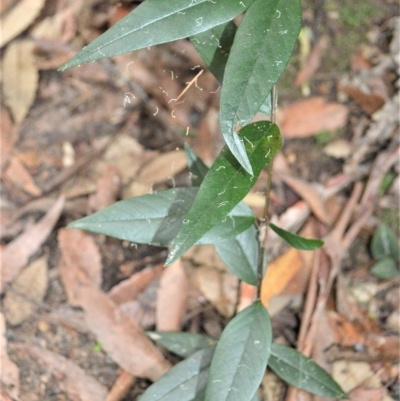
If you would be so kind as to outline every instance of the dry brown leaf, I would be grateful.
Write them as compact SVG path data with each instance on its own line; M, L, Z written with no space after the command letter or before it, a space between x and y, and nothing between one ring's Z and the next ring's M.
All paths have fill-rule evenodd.
M120 370L117 378L115 382L106 397L105 401L118 401L123 400L128 393L130 389L136 382L136 378L123 370Z
M161 276L157 295L156 316L156 325L157 331L180 331L183 318L186 310L189 284L184 267L180 258L175 263L165 268Z
M362 109L366 114L371 115L381 108L385 103L385 99L381 94L377 93L366 93L354 86L348 86L342 85L337 89L349 95L355 102L359 104Z
M166 181L185 168L187 164L185 153L183 150L177 150L159 155L145 164L139 173L137 180L141 182L158 184Z
M4 107L1 107L0 112L0 173L6 165L11 154L13 150L15 141L15 136L13 130L13 125L8 112Z
M291 247L286 253L276 259L272 262L268 264L267 272L262 282L261 299L265 307L268 307L269 302L272 297L279 295L292 279L295 275L303 266L303 260L301 259L299 251Z
M90 196L88 202L90 210L94 212L98 211L107 207L114 203L116 201L120 187L120 180L119 173L117 168L113 166L107 166L100 177L97 182L97 186L96 193Z
M17 187L23 190L33 196L37 197L41 195L42 193L41 189L36 185L32 177L29 172L21 162L16 156L12 156L10 161L7 167L4 172L4 176L9 180Z
M79 238L68 234L66 229L61 229L59 233L59 242L62 255L62 261L60 265L60 272L63 279L68 273L68 280L63 280L67 293L74 295L74 304L82 307L85 313L85 320L87 325L101 343L103 348L116 363L133 376L144 377L155 381L170 368L169 362L165 360L153 343L146 337L144 333L132 320L124 318L117 306L111 299L93 284L86 274L81 271L90 270L91 260L83 255L84 246Z
M382 386L381 388L373 389L369 388L359 387L355 389L348 394L350 398L351 401L381 401L385 400L384 395L385 397L385 387ZM391 398L386 398L387 401L392 400L394 399L390 397Z
M34 313L37 309L37 305L33 302L42 302L47 290L48 281L47 266L47 257L43 256L32 263L25 269L22 272L11 285L11 287L6 293L4 299L4 311L7 321L12 325L17 325L21 323Z
M58 235L59 245L63 253L65 265L70 266L74 266L74 269L61 270L61 276L63 283L68 295L69 301L73 306L78 306L75 299L77 295L73 292L69 292L69 289L77 287L77 281L86 281L98 288L101 286L102 278L102 268L100 251L92 236L78 229L61 229ZM74 251L68 251L71 247L75 247Z
M27 264L30 257L34 254L47 238L50 233L57 222L62 212L64 205L64 197L61 196L55 203L45 216L38 222L26 230L26 231L6 245L0 252L1 269L0 292L4 291L4 286L8 283L12 281Z
M39 14L46 0L20 0L1 20L1 26L0 47L3 47L7 43L25 30L36 18Z
M296 102L288 106L278 110L277 117L283 138L294 138L312 136L323 130L336 130L343 127L347 121L348 110L346 106L336 103L328 103L321 97L315 97Z
M9 358L7 351L6 326L4 316L0 313L0 376L0 383L5 386L7 392L13 399L18 400L19 396L20 389L19 372L18 366Z
M147 268L134 274L129 278L120 282L120 283L116 285L108 292L108 296L118 305L122 305L122 304L136 300L137 296L150 284L159 273L160 269L151 268Z
M344 139L341 138L327 144L323 149L323 152L327 155L331 157L338 158L347 158L351 153L352 149L350 143Z
M11 346L12 349L18 351L34 360L52 374L57 376L57 385L68 394L69 399L83 401L104 401L107 393L106 387L100 383L93 377L86 374L84 370L74 363L61 355L56 354L48 350L27 344L19 343L13 343Z
M34 62L33 52L34 42L30 40L20 40L12 43L7 47L2 61L3 83L3 91L7 105L9 106L15 122L19 122L23 121L29 110L35 98L36 92L38 86L39 74ZM26 10L21 12L24 15L29 15Z

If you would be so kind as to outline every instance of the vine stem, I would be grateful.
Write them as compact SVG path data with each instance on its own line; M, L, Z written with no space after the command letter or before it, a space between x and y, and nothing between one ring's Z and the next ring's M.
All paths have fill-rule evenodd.
M261 300L261 293L263 274L265 246L264 245L265 234L268 226L270 217L269 218L268 212L270 201L270 193L272 180L273 168L273 164L274 158L272 158L268 165L268 177L265 192L265 203L264 207L263 214L259 221L259 251L258 258L257 281L256 300ZM276 86L274 85L271 91L271 122L275 124L276 118Z

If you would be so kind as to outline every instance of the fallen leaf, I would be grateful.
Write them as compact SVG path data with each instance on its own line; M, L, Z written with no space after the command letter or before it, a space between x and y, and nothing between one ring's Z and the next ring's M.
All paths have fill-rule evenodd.
M185 153L183 150L177 150L159 155L154 158L146 163L140 171L136 179L141 182L158 184L166 181L184 169L187 165Z
M125 398L128 393L130 389L136 382L136 378L123 370L120 370L117 378L115 382L106 397L104 401L119 401Z
M47 290L48 281L47 268L47 257L43 256L32 263L25 269L22 272L11 285L11 289L7 290L4 299L4 311L7 321L12 325L17 325L21 323L34 313L37 309L37 305L33 301L42 302Z
M385 99L381 94L375 93L366 93L359 89L354 86L344 86L342 85L337 89L349 95L355 102L359 104L362 109L366 114L371 115L381 108L385 103Z
M157 294L156 317L156 327L157 331L180 331L183 318L187 307L186 302L187 302L189 282L183 265L181 259L178 259L175 263L165 268L161 276L161 277Z
M32 359L52 374L57 376L57 384L68 396L71 400L88 401L104 401L107 393L106 387L100 383L93 377L86 374L84 370L74 363L61 355L56 354L48 350L27 344L19 343L12 343L11 348L16 351L20 351L23 355Z
M6 102L10 109L15 122L19 122L23 121L29 110L35 98L36 92L38 86L39 74L35 65L33 54L34 42L30 40L20 40L12 43L6 49L2 62L2 69L3 73L2 80L3 92ZM23 15L29 15L26 9L20 13ZM18 18L22 18L19 14Z
M291 247L286 253L276 259L272 262L268 264L267 272L262 282L261 296L261 300L264 306L268 307L269 302L272 297L279 295L292 279L299 270L304 266L299 251Z
M13 150L15 141L15 137L13 129L13 125L8 112L4 107L1 107L0 112L0 173L6 165L11 154Z
M24 190L26 192L35 197L41 196L42 192L40 188L36 185L32 177L29 172L21 162L16 156L12 156L10 161L7 167L4 172L4 176L9 180L17 187Z
M357 388L353 390L348 394L351 401L383 401L384 399L385 392L385 388L383 387L375 389L360 387ZM392 398L386 398L387 401L392 400L394 399Z
M0 47L3 47L7 43L25 30L36 18L39 14L46 0L22 0L17 2L13 8L1 18L1 26Z
M351 154L352 150L351 145L344 139L338 139L328 144L323 148L323 152L327 155L338 159L341 158L346 158Z
M1 365L0 374L0 383L5 386L7 392L13 399L18 400L19 398L20 387L19 374L19 369L17 365L9 358L7 350L7 346L6 327L5 320L4 316L0 313L0 367Z
M27 264L30 258L38 249L48 237L58 220L62 212L64 205L64 197L61 196L43 218L5 246L0 252L1 269L0 272L1 277L0 284L0 292L4 291L4 286L13 280Z
M95 212L105 208L109 206L115 202L117 198L120 187L120 180L119 173L117 168L113 166L107 166L100 177L97 181L96 188L97 186L96 193L90 196L88 201L89 207L91 211Z
M132 320L124 318L117 305L105 294L93 284L87 275L82 271L90 271L91 259L83 255L82 242L79 237L68 234L66 229L60 229L59 234L59 242L62 255L62 261L60 265L60 272L62 277L69 275L69 280L63 280L67 293L74 295L74 304L80 306L85 311L85 320L87 325L101 343L103 348L116 363L133 376L143 377L155 381L169 369L170 365L144 333Z
M346 106L336 103L327 103L323 97L315 97L296 102L288 106L279 109L277 113L277 117L283 138L294 138L312 136L324 130L333 131L343 127L347 121L348 110Z

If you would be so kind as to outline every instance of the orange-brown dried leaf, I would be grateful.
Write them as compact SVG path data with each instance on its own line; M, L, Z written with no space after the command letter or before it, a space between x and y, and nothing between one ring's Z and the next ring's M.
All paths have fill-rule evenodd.
M13 124L10 117L8 111L3 107L1 107L0 112L0 173L6 165L13 150L16 138L13 129Z

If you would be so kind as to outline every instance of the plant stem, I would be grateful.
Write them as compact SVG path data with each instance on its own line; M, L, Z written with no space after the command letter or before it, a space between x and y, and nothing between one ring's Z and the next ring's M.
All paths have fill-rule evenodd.
M270 201L270 193L272 180L273 166L273 157L268 165L268 176L265 193L265 204L262 217L261 216L259 227L259 252L258 259L257 280L257 284L256 299L259 300L261 299L261 291L263 275L264 259L265 248L264 245L265 234L268 226L269 220L268 212ZM274 85L271 92L271 122L275 124L276 118L276 86Z

